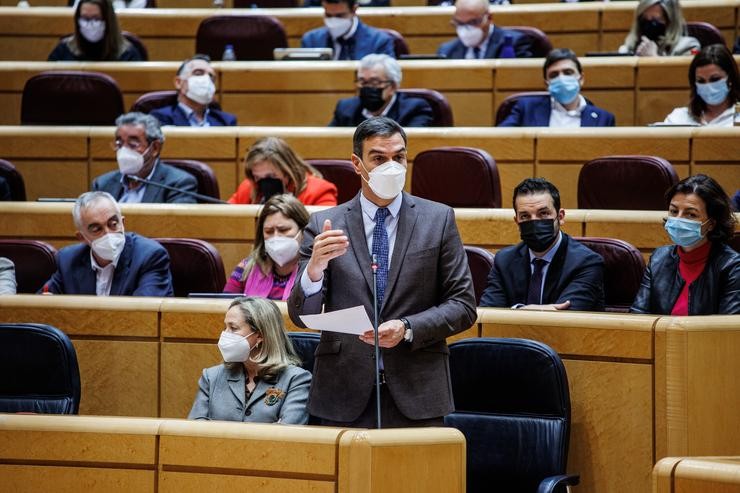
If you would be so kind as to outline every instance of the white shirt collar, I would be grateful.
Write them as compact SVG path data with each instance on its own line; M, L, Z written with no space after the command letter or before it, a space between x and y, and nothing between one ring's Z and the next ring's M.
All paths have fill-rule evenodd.
M580 118L581 114L585 108L587 104L586 99L580 94L578 95L579 101L578 107L574 110L568 110L561 104L553 98L551 96L551 108L555 111L564 115L572 117L576 117Z
M360 202L363 213L372 221L374 221L376 212L379 206L372 202L361 193L360 196ZM393 218L398 216L402 202L403 196L403 192L401 192L390 204L386 206Z

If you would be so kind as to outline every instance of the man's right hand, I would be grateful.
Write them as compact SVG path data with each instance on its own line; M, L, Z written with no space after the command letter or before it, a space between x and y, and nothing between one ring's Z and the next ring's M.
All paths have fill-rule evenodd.
M315 283L322 279L324 270L328 267L329 261L344 254L347 250L349 243L348 239L342 230L331 230L331 221L327 219L324 223L321 233L314 238L312 253L306 268L309 279Z

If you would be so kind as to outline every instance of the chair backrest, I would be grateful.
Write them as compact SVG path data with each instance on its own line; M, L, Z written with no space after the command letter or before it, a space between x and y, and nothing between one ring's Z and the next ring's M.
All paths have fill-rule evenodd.
M720 44L727 46L726 42L719 29L712 24L705 22L694 21L686 23L687 31L688 35L697 39L700 43L702 48L713 44Z
M14 412L49 414L78 414L81 393L79 369L75 350L67 335L55 327L41 324L22 323L20 324L0 324L0 373L6 376L0 380L0 412Z
M661 157L634 155L632 156L610 156L594 159L584 164L580 171L578 179L577 203L579 209L656 210L667 210L667 204L663 196L669 188L678 182L678 176L671 163Z
M576 237L574 238L604 258L604 286L606 311L623 312L628 312L636 296L645 268L645 262L639 250L632 245L619 239L591 237Z
M23 178L20 173L12 163L4 159L0 159L0 177L5 179L9 187L11 200L16 201L25 201L26 197L25 186Z
M169 90L165 91L153 91L142 94L132 105L130 111L142 112L147 114L154 110L162 107L173 106L177 103L177 96L178 94L176 90ZM221 110L220 104L214 100L209 104L209 108Z
M56 257L57 250L51 245L42 241L26 239L0 239L0 257L9 258L15 265L15 271L18 294L32 294L38 292L57 270Z
M427 101L432 108L434 117L431 126L436 127L449 127L454 126L454 121L451 107L445 96L441 93L435 90L414 88L408 89L399 89L398 92L406 94L413 97L421 98Z
M468 245L464 245L466 256L473 280L476 300L476 305L478 305L487 284L489 274L493 267L494 263L494 254L482 248Z
M544 32L537 28L529 26L507 26L503 29L509 29L520 33L530 40L530 48L532 53L532 57L537 58L545 58L553 48L552 44L547 36Z
M411 194L446 204L452 207L474 207L497 208L501 207L501 194L499 174L493 158L483 150L465 147L440 147L420 152L414 159L412 173Z
M337 187L338 193L338 203L343 203L353 198L359 191L361 187L361 178L356 172L351 162L352 161L346 160L312 159L305 161L320 172L326 180L331 182Z
M288 335L292 343L294 348L300 357L302 362L301 367L306 370L313 373L313 370L315 358L314 354L320 340L320 334L315 332L288 332Z
M222 292L226 282L223 262L218 250L209 243L198 239L174 238L154 238L168 251L174 292L175 297L184 297L193 292Z
M281 22L275 17L264 15L246 15L242 16L212 16L201 21L196 34L196 53L208 54L213 60L221 60L226 45L232 44L237 60L273 60L273 49L278 48L284 48L288 46L285 30Z
M33 76L26 81L23 92L21 104L21 124L26 125L113 125L116 118L124 112L123 100L120 88L114 79L105 74L94 72L66 71L48 71Z
M386 28L379 29L384 32L390 36L393 40L394 46L395 58L399 59L403 55L408 55L410 51L409 47L402 34L395 30Z
M496 112L495 125L497 126L507 118L516 104L521 98L549 96L549 92L545 91L531 91L518 93L507 96L499 105Z
M170 165L187 172L196 178L198 185L197 191L199 194L209 196L220 200L220 192L217 178L211 167L205 163L194 160L162 160L164 164ZM198 203L206 203L206 201L199 200Z
M148 51L145 45L141 39L135 34L127 31L122 31L121 33L123 37L131 43L139 52L142 58L142 61L149 61Z
M570 428L570 401L567 377L562 361L554 350L539 342L521 339L477 338L458 341L450 345L450 373L455 405L455 412L445 417L445 424L457 428L465 435L467 451L467 492L472 493L494 491L535 493L543 478L566 473Z

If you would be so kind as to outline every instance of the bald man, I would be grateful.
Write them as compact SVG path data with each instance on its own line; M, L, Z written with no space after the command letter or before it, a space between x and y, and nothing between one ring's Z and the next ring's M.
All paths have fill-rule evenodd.
M486 59L507 57L506 53L502 54L502 50L506 44L511 44L516 58L528 58L533 56L530 47L530 41L519 32L496 27L492 22L490 13L488 0L457 0L455 12L452 18L452 23L456 28L457 38L441 45L438 50L438 55L451 59Z

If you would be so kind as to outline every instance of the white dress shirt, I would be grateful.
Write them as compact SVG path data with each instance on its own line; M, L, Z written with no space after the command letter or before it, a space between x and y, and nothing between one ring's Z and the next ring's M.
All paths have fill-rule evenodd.
M549 123L549 127L560 128L577 128L581 127L581 115L587 104L585 98L580 94L578 95L579 101L578 107L574 110L568 110L553 98L551 96L551 110Z
M90 253L91 266L96 274L96 296L109 296L116 267L117 266L118 258L104 267L100 266L95 259L91 248Z
M140 183L136 188L129 188L127 177L127 175L122 175L120 180L124 188L124 192L120 199L118 199L118 203L141 203L147 186L145 183ZM146 179L150 181L160 161L157 161Z
M676 108L665 118L664 123L678 125L695 125L721 127L733 127L734 123L734 106L731 106L713 120L709 122L703 120L699 121L695 120L689 111L689 107L682 107Z

